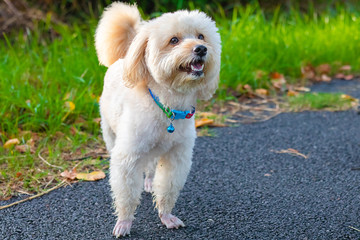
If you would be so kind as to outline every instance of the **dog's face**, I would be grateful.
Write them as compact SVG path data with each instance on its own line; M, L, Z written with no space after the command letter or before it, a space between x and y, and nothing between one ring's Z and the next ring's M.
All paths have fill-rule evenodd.
M203 13L196 11L177 11L179 12L165 14L160 17L149 22L142 27L132 43L125 59L125 72L130 71L138 71L137 76L142 76L149 75L158 83L180 92L188 93L186 92L198 91L200 98L208 99L213 94L217 86L220 68L220 56L221 52L220 37L214 22ZM130 73L128 79L135 76ZM132 64L132 66L127 67L128 64Z

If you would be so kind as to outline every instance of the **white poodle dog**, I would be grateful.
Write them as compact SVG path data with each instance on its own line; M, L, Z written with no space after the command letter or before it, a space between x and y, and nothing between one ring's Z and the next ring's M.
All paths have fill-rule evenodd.
M110 165L110 182L117 218L113 233L117 237L129 234L136 208L140 202L142 189L153 193L161 222L168 228L184 227L184 223L171 213L180 192L184 185L192 163L192 154L196 136L193 113L198 99L210 99L218 85L220 67L221 41L215 22L203 13L198 11L180 11L168 13L149 21L142 21L137 6L114 2L105 10L96 30L95 43L100 63L109 67L105 76L103 91L100 101L101 123L104 141L111 156ZM143 184L144 172L146 182Z

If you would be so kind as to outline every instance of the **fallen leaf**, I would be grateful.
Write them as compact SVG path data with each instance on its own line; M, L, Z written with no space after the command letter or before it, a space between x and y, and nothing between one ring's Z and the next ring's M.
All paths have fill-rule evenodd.
M303 67L301 67L301 71L303 78L310 79L308 80L312 80L314 79L316 75L314 67L311 65L309 64Z
M339 71L350 71L351 70L351 66L349 65L345 65L341 67L340 66Z
M261 89L256 89L255 92L256 94L265 96L269 95L269 91L266 89L259 88Z
M71 101L66 101L65 104L66 108L70 111L73 111L75 108L75 104Z
M256 72L255 70L255 79L259 80L262 79L266 74L267 76L266 72L265 72L261 70L257 70Z
M26 153L28 151L33 154L34 152L35 154L35 150L30 146L26 144L22 144L24 145L19 145L15 146L15 150L21 153Z
M271 82L273 86L273 87L279 90L284 91L286 88L286 81L283 75L279 73L275 72L276 73L271 73L270 78L271 78Z
M35 142L33 138L31 138L26 142L26 146L27 145L31 147L35 147Z
M335 78L342 79L346 78L344 77L346 76L342 73L339 73L335 75Z
M304 87L294 87L295 92L296 91L305 92L309 92L312 90L310 88Z
M352 75L347 75L343 78L346 80L351 80L355 77Z
M321 74L320 79L321 81L326 82L330 82L331 80L331 78L326 74Z
M93 121L94 122L99 124L101 122L101 118L94 118Z
M324 74L328 75L331 71L331 68L329 64L322 64L316 67L316 72L321 75Z
M287 93L287 96L295 96L299 95L299 93L295 91L291 90L290 89Z
M253 91L250 85L249 84L245 84L243 88L247 91L247 92L252 93Z
M279 153L285 153L293 155L302 157L306 159L308 158L308 156L301 153L297 150L295 149L289 148L285 150L275 151L276 150L271 150L272 152Z
M12 139L11 139L5 142L5 145L4 143L3 147L8 149L9 148L14 145L16 145L20 144L20 141L16 138Z
M346 94L342 94L341 97L343 99L353 101L357 101L357 99L351 96Z
M60 176L65 178L69 180L74 180L76 177L77 175L75 167L74 169L73 169L70 171L66 170L60 174Z
M271 73L270 76L271 79L282 79L285 77L283 75L277 72L273 72L275 73Z
M102 179L104 179L106 175L105 174L103 171L94 171L90 173L77 173L76 176L77 179L87 181L94 181Z
M213 119L203 118L202 119L196 120L195 121L195 127L197 128L207 125L213 124L214 122L214 120Z

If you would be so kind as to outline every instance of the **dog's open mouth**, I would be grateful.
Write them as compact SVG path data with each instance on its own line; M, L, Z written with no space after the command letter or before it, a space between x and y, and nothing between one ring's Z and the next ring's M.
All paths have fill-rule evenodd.
M202 60L195 60L185 66L180 66L180 71L183 71L189 73L187 74L192 74L197 76L201 76L204 72L203 73L204 65L204 61Z

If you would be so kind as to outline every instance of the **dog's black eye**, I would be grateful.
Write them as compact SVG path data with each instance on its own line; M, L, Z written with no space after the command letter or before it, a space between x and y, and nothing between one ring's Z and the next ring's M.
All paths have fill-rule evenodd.
M180 40L176 37L174 37L170 40L170 44L173 44L174 45L178 43L179 41Z
M203 34L199 34L198 39L203 40L204 40L204 35Z

